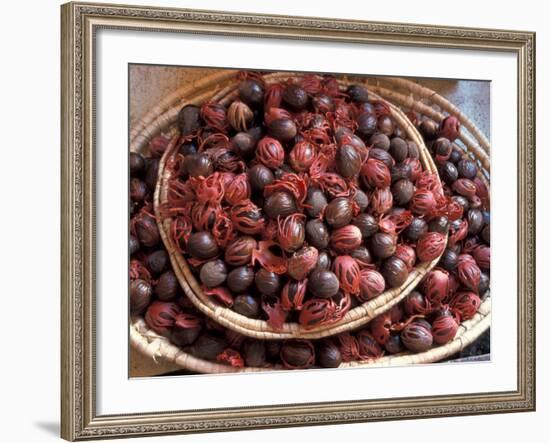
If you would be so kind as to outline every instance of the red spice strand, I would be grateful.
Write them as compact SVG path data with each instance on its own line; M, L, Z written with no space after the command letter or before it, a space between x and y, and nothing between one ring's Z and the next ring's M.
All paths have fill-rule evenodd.
M308 184L306 175L302 174L289 173L285 173L281 179L274 180L272 183L264 187L264 197L268 197L274 193L281 191L290 193L294 198L299 208L302 208L307 197Z
M205 139L201 136L199 145L198 152L202 152L206 150L217 146L224 147L230 147L230 141L227 135L219 132L209 134Z
M409 226L413 222L414 217L410 211L406 210L401 212L389 215L388 219L389 218L393 223L395 227L395 233L399 234Z
M379 344L382 345L386 344L390 337L391 333L392 319L389 311L374 318L370 323L370 327L372 335Z
M264 269L277 274L285 274L287 271L287 259L283 256L276 256L271 249L274 246L280 249L276 242L269 240L266 241L259 241L256 249L253 250L252 255L252 265L256 264L257 261Z
M212 233L218 245L224 250L229 244L236 236L232 221L226 215L223 211L220 211L216 218L212 229Z
M204 286L202 288L204 294L211 297L215 298L219 302L226 307L232 307L234 302L233 297L226 287L222 287L208 288Z
M443 312L445 313L439 315L433 320L432 325L432 333L435 344L436 343L439 345L444 345L451 341L455 336L458 329L459 324L455 318L447 311Z
M361 167L360 174L371 187L382 188L386 188L390 186L391 182L391 174L389 169L386 164L379 160L373 158L369 158Z
M372 335L367 329L363 329L357 333L357 340L359 351L359 356L361 360L366 361L375 359L380 358L385 353L376 340Z
M190 177L188 181L194 191L195 196L198 202L203 203L209 203L220 204L224 196L224 189L223 176L219 172L215 172L206 177Z
M167 135L161 134L154 137L149 143L149 150L151 157L158 158L162 157L162 156L167 149L170 144L171 139Z
M422 283L424 294L432 306L439 306L447 297L450 291L450 286L449 273L443 269L437 268L432 270L427 274Z
M359 300L365 302L374 298L381 294L385 288L385 281L383 277L377 270L367 268L363 268L360 273L360 291L357 297Z
M238 368L242 368L245 366L244 361L242 357L239 352L229 348L216 356L216 360L220 362L229 364L230 366Z
M239 204L233 206L230 211L230 218L235 228L241 232L251 235L261 233L265 224L265 217L263 217L260 209L253 203L249 200L245 200Z
M421 173L423 172L421 161L415 158L406 158L403 162L403 164L409 165L411 169L411 175L410 179L414 182L419 178Z
M371 195L370 201L372 210L375 215L381 215L385 214L389 212L393 206L393 196L391 192L390 188L381 189L377 188Z
M340 351L343 362L357 361L360 355L359 350L357 339L348 332L336 336L340 346Z
M306 74L297 81L298 85L304 89L308 94L313 95L318 94L322 89L322 83L318 76L314 74Z
M481 300L479 296L475 293L470 291L462 291L455 294L450 303L451 308L455 313L459 315L462 320L467 320L471 319L475 315L479 308L481 304Z
M201 319L194 315L188 313L182 312L177 315L175 319L175 326L184 329L189 329L199 327L202 323Z
M194 228L198 231L209 230L216 218L222 210L220 205L215 203L205 203L197 202L192 205L191 210L191 221Z
M297 282L289 280L285 285L281 293L281 298L282 308L286 311L296 310L298 311L302 309L304 300L306 294L308 278L305 279Z
M391 116L391 110L389 105L387 102L378 100L372 100L371 103L374 107L375 114L377 118L384 116Z
M412 212L418 215L426 215L433 212L436 208L436 199L434 195L430 190L418 188L414 193L411 200L410 207Z
M358 295L360 291L360 284L361 270L356 260L351 257L352 256L338 256L334 259L333 266L333 270L340 283L340 287L343 291L354 295Z
M403 243L399 243L396 247L396 252L395 250L394 256L401 259L406 265L409 272L411 272L414 267L416 263L416 254L414 248L411 246Z
M226 110L224 106L218 103L212 102L206 102L201 106L200 111L201 118L204 120L207 125L221 132L226 133L229 128L226 116Z
M440 125L438 136L440 137L444 137L448 139L452 142L458 138L460 130L460 122L457 117L451 115L444 118Z
M282 101L282 96L284 88L280 83L276 83L269 85L265 91L264 100L264 107L267 111L271 108L280 108Z
M427 262L435 259L439 257L443 252L445 248L446 244L446 236L440 233L436 232L429 232L425 234L418 240L416 252L418 257L421 262Z
M266 83L264 77L262 73L257 71L239 71L237 75L237 78L241 81L251 79L249 80L254 80L257 82L264 88L266 87Z
M480 198L482 205L483 209L488 210L490 209L490 193L488 188L485 182L478 177L473 178L473 182L476 188L476 196Z
M177 317L180 312L180 310L177 304L169 302L153 301L153 303L148 307L144 317L147 325L157 333L161 335L166 335L174 325Z
M268 296L263 294L261 298L261 304L263 310L267 316L267 324L272 328L277 331L281 330L283 325L286 320L287 313L284 309L278 296Z
M306 329L310 329L333 321L333 315L336 310L336 306L332 300L328 299L309 299L302 307L300 313L298 322Z
M478 288L481 277L481 271L479 267L475 261L470 255L466 254L461 254L458 258L458 262L456 270L458 278L462 284L464 286L473 292L478 293Z
M244 200L250 199L251 194L251 190L247 175L246 173L242 173L233 177L232 181L224 185L225 189L224 196L226 203L230 205L235 205Z
M449 246L453 246L457 243L465 239L468 233L468 223L465 219L461 220L459 225L455 228L451 225L448 242Z
M140 279L151 283L152 277L146 266L140 261L134 259L130 261L129 272L130 280Z

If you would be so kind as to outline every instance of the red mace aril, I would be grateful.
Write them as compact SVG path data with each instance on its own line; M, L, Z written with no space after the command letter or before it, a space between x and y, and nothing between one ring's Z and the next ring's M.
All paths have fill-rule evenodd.
M304 140L296 143L290 152L289 157L289 162L291 166L295 171L302 172L307 172L315 159L316 155L316 151L314 146L308 141Z
M460 122L457 117L453 116L449 116L442 120L440 124L438 136L446 138L452 142L458 138L459 134L460 126Z
M258 143L256 149L256 156L257 160L266 166L270 168L277 168L281 166L284 162L284 156L285 152L280 142L274 138L265 136Z
M423 281L422 286L424 294L432 305L436 306L442 303L448 296L450 292L450 286L449 273L442 269L432 269L426 276Z
M392 321L390 312L386 312L374 318L370 323L370 327L372 335L378 343L378 344L383 346L389 340L391 331Z
M145 314L145 320L148 326L160 335L166 335L174 325L177 317L180 312L178 305L170 302L154 301L147 310Z
M225 133L228 128L228 124L226 114L226 110L224 106L218 103L207 102L202 105L200 109L200 115L207 125L220 131Z
M286 311L297 310L301 310L303 306L304 299L306 294L307 286L307 279L299 281L289 280L284 286L281 292L281 302L282 308Z
M420 315L424 315L428 313L431 309L431 305L427 298L421 293L415 290L408 294L405 298L403 303L405 312L407 316Z
M277 240L282 249L287 252L293 252L300 248L304 242L305 238L305 226L304 224L305 214L293 214L283 219L279 216L278 223Z
M227 111L227 119L229 123L235 130L240 131L246 131L254 116L252 111L248 105L236 99L229 107Z
M459 315L462 320L467 320L471 319L475 315L478 310L481 303L481 299L476 293L468 291L463 291L455 294L450 304L451 309Z
M320 186L323 191L327 193L332 197L345 197L349 196L350 191L349 187L347 183L340 175L335 173L326 172L317 177L315 177L310 173L312 179ZM391 191L390 196L391 198Z
M357 226L353 225L347 225L333 231L330 240L330 245L337 253L342 254L346 254L352 251L361 245L362 239L361 232Z
M357 339L348 332L336 335L339 345L339 349L342 357L342 361L347 362L354 361L358 360L359 356L359 349Z
M465 178L460 178L453 183L452 188L453 191L469 199L473 198L476 194L477 190L476 186L473 181Z
M416 254L414 248L406 244L401 243L397 245L394 256L402 260L406 265L409 272L414 268L416 261Z
M337 277L340 283L340 287L344 292L355 295L359 294L360 290L360 284L361 270L356 260L349 256L337 256L333 262L333 271Z
M393 206L393 196L390 187L382 189L377 188L371 195L371 206L373 213L377 215L381 215L385 214L390 211Z
M235 228L239 231L245 234L256 234L262 232L265 222L265 218L263 217L261 209L249 200L246 200L233 206L230 211L230 218Z
M268 126L274 121L283 119L288 120L293 118L288 111L282 108L275 107L271 107L266 109L268 109L264 114L264 121L266 126Z
M473 249L472 254L473 258L481 269L485 270L489 270L491 266L491 250L489 246L483 245L479 245Z
M212 226L214 222L216 217L219 213L221 209L220 205L216 203L209 203L195 202L191 209L191 219L193 226L195 230L200 231L209 230Z
M309 246L301 248L290 257L288 259L288 266L287 273L296 280L303 280L316 265L318 260L318 251L315 247Z
M435 259L439 257L443 252L446 246L446 236L440 233L436 232L428 232L418 239L416 251L418 257L421 262L427 262Z
M229 218L223 213L219 213L216 218L216 219L212 228L212 233L218 245L219 246L224 249L236 236L236 232L234 231L233 224Z
M281 301L278 296L269 296L264 294L261 298L261 303L262 309L265 313L267 317L267 324L275 330L281 330L282 327L286 320L287 312L283 309Z
M408 158L403 161L403 165L407 165L411 168L410 180L414 182L415 181L419 178L423 170L422 165L419 159L413 158Z
M434 195L431 191L424 189L417 189L414 193L410 204L410 208L412 212L418 215L424 215L428 214L434 210L436 206L436 200Z
M251 191L249 182L246 174L242 173L235 176L232 181L228 183L225 187L225 192L224 196L225 200L228 204L232 206L249 199L251 195Z
M300 313L298 321L300 325L307 329L316 327L320 325L325 324L333 320L333 316L336 306L331 299L311 299L304 303Z
M361 168L360 173L363 178L367 183L370 187L377 188L386 188L390 186L391 182L391 173L389 169L382 161L375 159L371 158L366 161Z
M256 249L257 243L255 239L249 236L242 236L237 238L229 244L225 252L224 258L226 263L232 266L241 266L250 263L252 259L252 252Z
M375 270L366 268L360 271L360 279L358 299L364 302L372 299L383 293L385 288L385 281L381 273Z
M282 101L282 96L284 88L280 83L275 83L268 86L265 92L264 99L264 107L267 111L272 108L280 108Z
M463 219L456 221L452 223L449 231L449 238L448 242L449 246L453 246L457 243L465 239L468 233L468 222Z
M481 277L481 271L479 267L471 255L467 254L461 254L458 258L457 271L457 275L462 285L471 290L477 293L479 284Z
M437 313L432 323L432 333L434 342L439 345L444 345L453 340L457 332L459 325L458 321L454 317L448 309L443 309Z
M253 266L257 261L260 265L260 266L270 272L278 274L283 274L287 272L287 261L283 254L280 246L272 240L267 240L265 241L260 241L256 249L252 251L252 258L251 262Z
M220 362L229 364L230 366L238 368L242 368L245 366L243 358L239 352L229 348L216 356L216 360Z
M483 180L478 177L474 177L473 181L476 187L476 194L480 199L484 208L489 210L490 206L490 195L489 190L487 184Z
M212 297L225 307L232 307L234 302L233 296L232 295L227 288L223 287L208 288L203 285L202 289L205 295Z
M371 333L368 330L364 329L357 333L357 340L359 353L361 360L369 360L378 358L382 356L384 352L383 350Z

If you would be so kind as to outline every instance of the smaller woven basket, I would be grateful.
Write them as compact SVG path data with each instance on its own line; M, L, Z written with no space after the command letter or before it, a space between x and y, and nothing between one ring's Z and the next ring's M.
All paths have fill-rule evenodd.
M176 246L170 235L172 219L169 217L163 218L161 208L167 203L168 183L171 176L165 165L178 153L175 145L166 150L159 166L159 178L154 199L155 211L163 241L170 255L174 271L185 294L200 311L220 324L243 335L259 339L287 339L292 338L315 339L334 335L361 327L377 316L387 311L414 289L421 280L437 263L438 259L417 265L410 273L407 280L402 286L386 291L379 296L351 310L340 321L320 325L314 328L306 328L297 323L286 322L279 331L272 328L265 320L251 319L216 303L213 299L205 295L185 259ZM437 169L418 131L401 110L378 95L371 90L370 94L372 98L383 101L388 104L392 117L400 128L407 133L407 137L419 146L421 162L424 170L437 174ZM227 105L237 97L238 81L234 82L211 96L211 100ZM297 78L297 74L277 73L264 76L266 83L281 82ZM187 103L198 103L197 99L191 100L184 96L181 101L165 112L174 117L180 108ZM349 82L340 82L340 87L344 90ZM205 98L204 94L198 98Z

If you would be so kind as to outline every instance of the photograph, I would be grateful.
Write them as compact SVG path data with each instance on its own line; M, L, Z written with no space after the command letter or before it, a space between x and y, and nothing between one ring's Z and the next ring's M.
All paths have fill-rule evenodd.
M344 73L272 71L137 64L128 64L129 147L128 152L128 305L130 325L129 377L352 368L447 363L485 364L491 361L491 245L490 152L491 114L491 82L486 80L377 76Z

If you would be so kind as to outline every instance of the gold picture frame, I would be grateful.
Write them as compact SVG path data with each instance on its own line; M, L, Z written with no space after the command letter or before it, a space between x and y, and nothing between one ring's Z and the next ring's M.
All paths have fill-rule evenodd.
M176 9L81 3L68 3L61 7L62 27L62 116L61 232L62 236L61 369L61 436L70 441L112 437L205 432L417 418L527 411L535 410L535 34L531 32L388 23ZM100 28L198 33L325 41L427 46L434 48L457 48L511 52L517 55L518 65L518 389L506 392L305 404L98 416L96 412L95 373L95 265L94 74L94 38L96 30Z

